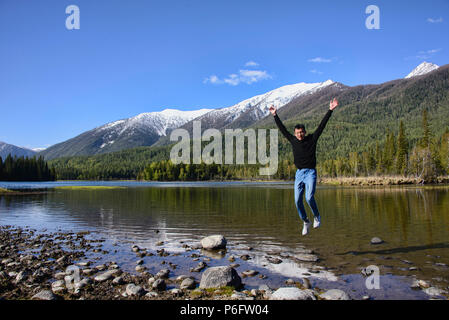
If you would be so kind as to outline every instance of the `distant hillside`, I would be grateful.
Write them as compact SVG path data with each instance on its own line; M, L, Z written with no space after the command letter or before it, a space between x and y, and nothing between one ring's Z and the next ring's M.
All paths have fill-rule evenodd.
M27 157L31 157L36 154L36 152L32 150L5 143L0 141L0 158L1 156L3 160L4 159L10 154L14 157L15 156L20 157L22 156Z

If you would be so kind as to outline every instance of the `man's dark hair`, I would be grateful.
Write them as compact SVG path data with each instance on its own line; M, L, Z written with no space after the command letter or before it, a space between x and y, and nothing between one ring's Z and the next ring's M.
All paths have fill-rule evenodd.
M298 129L298 130L301 129L305 131L306 131L304 124L296 124L294 128L295 130Z

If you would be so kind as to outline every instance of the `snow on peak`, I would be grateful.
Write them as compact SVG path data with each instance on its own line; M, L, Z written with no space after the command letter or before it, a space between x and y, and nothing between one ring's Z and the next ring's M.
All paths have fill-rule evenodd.
M139 129L145 130L154 129L159 136L166 135L168 130L180 127L187 122L196 118L212 110L213 109L202 109L190 111L184 111L173 109L165 109L159 112L152 112L142 113L133 117L112 122L102 126L96 129L97 132L107 130L109 134L103 138L106 144L110 144L114 143L114 138L116 134L120 135L126 132L130 134ZM102 147L107 146L104 143ZM112 129L113 133L109 133Z
M259 120L262 116L266 116L269 112L269 108L272 104L278 109L282 107L297 97L307 94L311 94L334 83L331 79L326 81L317 83L306 83L304 82L283 86L263 94L255 96L240 102L232 106L220 109L216 109L208 113L207 116L219 117L220 116L228 115L226 119L228 122L238 118L243 113L251 109L259 111Z
M429 63L424 61L424 62L417 66L413 71L408 74L405 78L410 78L426 74L440 67L439 66L431 63Z

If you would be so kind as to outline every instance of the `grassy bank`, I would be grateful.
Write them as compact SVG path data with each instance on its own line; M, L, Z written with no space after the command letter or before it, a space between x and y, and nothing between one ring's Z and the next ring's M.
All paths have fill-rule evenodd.
M99 190L118 189L126 189L126 187L118 186L59 186L61 187L56 187L53 189L58 190Z
M8 194L12 192L12 191L7 189L1 188L0 189L0 194Z

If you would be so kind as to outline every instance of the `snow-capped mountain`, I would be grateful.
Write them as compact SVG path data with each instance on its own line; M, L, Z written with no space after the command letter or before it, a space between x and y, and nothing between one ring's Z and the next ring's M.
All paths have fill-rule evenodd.
M134 117L109 123L95 129L95 133L101 134L103 138L103 142L100 148L103 148L108 145L115 143L116 140L124 136L133 136L137 131L146 132L149 134L155 133L158 137L167 135L167 132L181 126L187 122L204 114L212 110L213 109L202 109L191 111L182 111L174 109L166 109L160 112L156 112L142 113Z
M405 77L406 79L422 75L426 74L434 70L439 68L439 66L438 65L426 62L424 62L419 65L411 72Z
M244 128L261 119L269 114L269 106L274 105L278 110L294 99L298 97L314 93L336 83L330 79L326 81L315 83L300 83L283 86L263 94L249 98L229 107L219 109L215 109L195 119L195 121L201 120L202 128L209 128L222 129L226 127L236 127ZM190 129L192 123L187 123L184 127Z
M0 140L0 157L4 160L10 153L13 158L15 156L20 157L22 156L27 157L31 157L37 153L35 151L26 148L20 147L2 142Z
M313 93L336 83L331 80L317 83L300 83L284 86L240 102L232 106L220 109L202 109L191 111L183 111L172 109L166 109L160 112L143 113L133 117L112 122L83 133L74 138L52 146L39 153L47 159L67 156L84 155L90 155L111 152L141 146L150 146L154 144L161 138L166 137L171 130L191 124L193 120L201 120L205 129L211 127L219 129L236 124L240 127L245 127L268 115L270 106L273 105L279 109L297 97ZM163 140L168 142L168 137Z
M166 109L160 112L155 112L143 113L133 117L112 122L83 133L76 137L50 147L40 153L47 159L66 156L85 155L90 155L116 151L141 146L149 146L155 143L160 137L165 135L172 130L181 126L185 123L212 110L210 109L202 109L191 111L184 111L172 109Z

